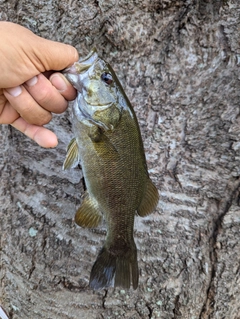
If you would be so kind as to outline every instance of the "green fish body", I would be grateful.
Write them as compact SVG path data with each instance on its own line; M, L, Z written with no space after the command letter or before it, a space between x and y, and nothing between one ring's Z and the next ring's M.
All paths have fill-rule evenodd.
M77 97L73 106L73 130L75 137L69 144L67 155L63 167L67 169L73 167L80 163L83 173L87 190L82 204L76 213L75 222L82 227L97 227L101 220L103 215L107 223L107 234L106 241L93 266L90 277L90 287L97 289L109 287L114 282L114 287L130 288L132 282L133 289L137 288L139 275L137 259L137 251L133 236L134 222L134 215L145 216L153 211L157 204L159 198L157 189L149 178L143 146L137 119L132 107L122 87L110 65L98 57L97 51L93 50L86 58L78 61L71 67L65 70L64 74L78 91Z

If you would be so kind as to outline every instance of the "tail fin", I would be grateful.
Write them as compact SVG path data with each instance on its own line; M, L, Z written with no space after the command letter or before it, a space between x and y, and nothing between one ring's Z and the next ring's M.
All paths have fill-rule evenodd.
M137 260L137 251L134 243L134 249L132 249L124 255L122 254L119 256L112 254L104 245L101 250L92 268L90 278L90 282L89 284L91 288L96 289L106 288L112 285L114 280L114 287L130 288L132 282L133 289L136 289L138 286L138 282L139 274Z

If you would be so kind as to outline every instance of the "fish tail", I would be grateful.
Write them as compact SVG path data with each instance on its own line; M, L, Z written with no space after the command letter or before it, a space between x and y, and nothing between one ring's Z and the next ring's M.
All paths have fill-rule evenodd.
M92 268L90 278L90 282L89 284L91 288L96 289L106 288L113 285L112 284L114 280L114 287L130 288L132 282L133 289L136 289L138 286L139 273L138 269L137 256L137 252L135 242L133 248L130 248L127 253L117 255L112 252L104 246L101 250Z

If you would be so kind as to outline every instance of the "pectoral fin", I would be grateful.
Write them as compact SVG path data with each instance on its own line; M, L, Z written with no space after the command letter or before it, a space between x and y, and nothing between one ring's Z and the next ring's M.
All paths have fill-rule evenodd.
M157 205L159 198L158 190L157 189L150 179L148 179L146 185L145 194L144 192L143 198L137 210L138 214L142 217L143 217L149 214L154 210Z
M78 210L77 211L75 217L75 221L78 225L82 227L93 228L98 226L102 218L102 216L99 210L97 203L93 200L87 195L84 199L82 204Z
M75 138L73 138L70 142L67 149L67 154L65 160L63 164L63 170L76 167L77 166L79 162L78 149L77 143Z
M119 159L119 154L117 150L106 135L104 133L101 129L97 128L98 129L93 130L90 132L89 133L89 137L90 137L96 152L98 156L104 160L109 161L109 160L114 161L120 160Z

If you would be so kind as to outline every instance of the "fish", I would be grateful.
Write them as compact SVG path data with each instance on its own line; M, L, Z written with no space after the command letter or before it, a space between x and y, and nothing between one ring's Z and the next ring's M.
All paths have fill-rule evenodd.
M135 214L143 217L149 214L156 208L159 198L158 190L151 180L149 176L140 130L135 112L116 75L111 66L98 55L95 48L86 56L62 72L78 92L72 108L72 126L74 137L69 144L66 157L62 169L69 169L80 165L84 177L86 188L82 203L75 213L75 223L84 228L94 228L99 225L104 217L107 225L107 233L105 242L97 257L90 274L89 287L95 290L107 288L112 286L127 289L132 288L137 289L139 282L139 271L137 257L137 250L134 238L134 222Z

